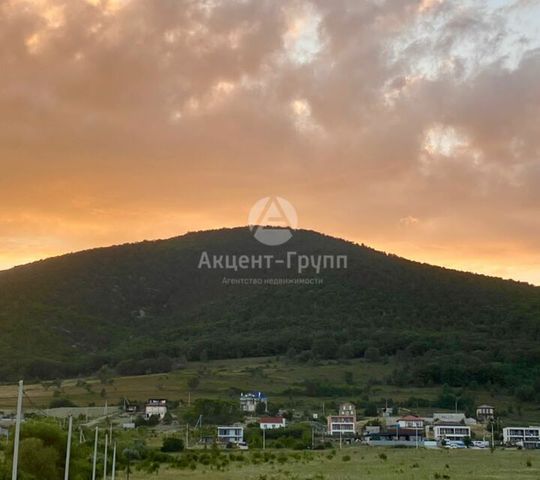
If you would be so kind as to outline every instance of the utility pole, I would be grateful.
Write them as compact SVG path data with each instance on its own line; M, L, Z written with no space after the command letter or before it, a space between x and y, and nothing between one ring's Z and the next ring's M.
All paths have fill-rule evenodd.
M103 479L106 480L107 478L107 466L108 446L108 435L106 432L105 437L104 457L104 470Z
M494 446L494 419L491 423L491 446L493 450Z
M98 439L99 431L99 427L97 426L96 425L95 436L94 450L93 459L92 480L96 480L96 475L97 459Z
M342 449L342 432L340 427L340 433L339 431L340 435L339 437L340 443L339 442L340 447L338 448Z
M72 432L73 422L73 418L70 414L68 422L68 437L67 441L66 454L65 471L64 480L69 480L69 474L70 460L71 450Z
M266 437L265 430L267 429L263 428L262 430L263 434L263 450L265 450L266 443L265 438Z
M315 445L315 434L313 425L312 423L311 431L312 437L311 441L312 439L311 445L312 443L312 450L314 449Z
M131 450L130 452L128 449L127 460L127 466L126 475L126 479L129 480L131 471L130 470Z
M186 449L190 448L189 447L189 425L190 424L186 423Z
M112 469L111 480L115 480L116 462L116 450L117 446L115 441L114 445L113 450Z
M23 389L23 380L19 380L18 399L17 404L16 423L14 443L13 459L12 476L12 480L17 480L18 470L19 443L20 441L20 432L22 417L22 403L24 390Z

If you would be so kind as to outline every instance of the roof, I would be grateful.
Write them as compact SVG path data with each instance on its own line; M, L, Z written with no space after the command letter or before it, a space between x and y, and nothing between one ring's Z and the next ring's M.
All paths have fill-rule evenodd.
M241 393L240 397L243 398L251 398L264 400L268 398L266 396L263 392L257 391L258 392Z
M403 417L398 420L399 421L422 421L423 423L423 419L419 417L413 415L409 415L404 417Z
M444 426L453 427L465 427L470 428L469 426L462 424L464 423L458 422L445 421L435 422L434 426L439 427L446 427Z
M284 418L282 417L261 417L259 421L259 423L277 424L281 424L284 422Z
M490 405L480 405L476 408L478 409L483 408L494 409L494 407Z

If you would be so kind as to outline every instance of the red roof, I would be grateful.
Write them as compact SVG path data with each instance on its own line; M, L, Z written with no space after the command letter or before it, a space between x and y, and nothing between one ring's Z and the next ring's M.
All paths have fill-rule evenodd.
M422 421L422 419L418 417L410 415L403 417L398 420L400 421Z
M284 418L282 417L261 417L259 421L259 423L272 424L281 424L284 422Z

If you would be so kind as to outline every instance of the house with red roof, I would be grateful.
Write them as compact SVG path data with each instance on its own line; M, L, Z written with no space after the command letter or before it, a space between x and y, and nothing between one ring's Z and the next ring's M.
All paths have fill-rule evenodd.
M286 419L282 417L270 417L261 417L259 421L261 431L262 430L266 430L271 429L282 428L286 426Z
M412 415L408 415L397 420L397 425L402 429L424 429L424 421L422 418Z

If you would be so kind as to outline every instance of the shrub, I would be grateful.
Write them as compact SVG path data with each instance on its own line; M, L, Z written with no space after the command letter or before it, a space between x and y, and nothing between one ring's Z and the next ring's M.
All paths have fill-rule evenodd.
M184 448L184 442L181 438L173 437L168 437L163 440L163 441L161 449L162 452L178 452L183 450Z

